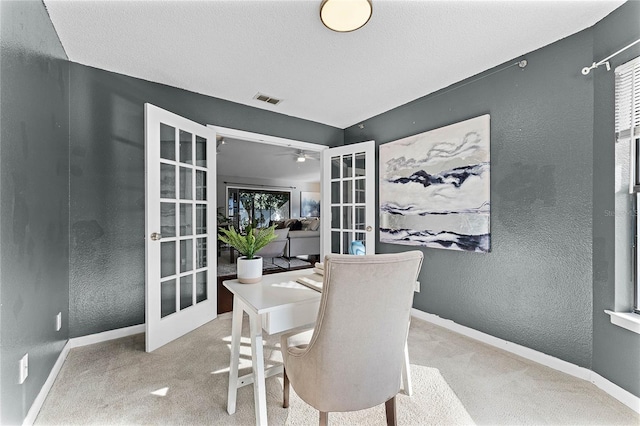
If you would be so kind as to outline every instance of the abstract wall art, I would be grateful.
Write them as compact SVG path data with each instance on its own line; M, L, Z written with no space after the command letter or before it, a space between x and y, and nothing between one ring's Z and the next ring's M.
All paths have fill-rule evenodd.
M301 208L300 217L320 217L320 192L301 192L301 202L300 204Z
M479 252L488 252L490 248L490 117L489 114L384 144L379 147L380 184L379 189L380 217L380 242Z

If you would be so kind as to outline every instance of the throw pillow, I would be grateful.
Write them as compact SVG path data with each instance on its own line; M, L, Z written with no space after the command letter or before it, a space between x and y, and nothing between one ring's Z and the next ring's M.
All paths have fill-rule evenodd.
M269 226L271 226L276 225L275 229L284 229L285 227L285 221L283 220L279 220L281 221L270 221Z
M312 231L316 231L319 229L320 225L320 220L317 218L316 218L312 220L308 228L308 230Z

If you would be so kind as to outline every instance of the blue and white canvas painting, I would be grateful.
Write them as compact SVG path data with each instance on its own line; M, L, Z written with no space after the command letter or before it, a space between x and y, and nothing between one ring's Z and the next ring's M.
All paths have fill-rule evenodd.
M490 248L490 117L489 114L381 145L379 149L380 181L379 195L380 209L380 242L479 252L488 252Z

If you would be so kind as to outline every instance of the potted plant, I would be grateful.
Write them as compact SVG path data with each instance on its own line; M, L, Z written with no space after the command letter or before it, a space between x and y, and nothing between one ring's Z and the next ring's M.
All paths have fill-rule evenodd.
M275 226L267 228L263 228L255 231L250 227L247 230L246 235L239 234L233 227L229 229L220 228L218 238L223 242L235 248L242 256L237 259L237 274L238 280L242 283L256 283L260 281L262 276L262 258L254 254L277 237L274 231Z

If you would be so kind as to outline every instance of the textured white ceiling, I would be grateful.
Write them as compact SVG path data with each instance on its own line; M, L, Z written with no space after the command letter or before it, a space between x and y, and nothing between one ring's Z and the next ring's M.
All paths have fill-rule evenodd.
M55 28L71 61L342 128L347 127L558 40L594 24L625 1L621 0L573 1L433 1L373 0L373 15L366 27L351 33L336 33L323 27L319 18L320 0L134 1L44 0ZM253 99L257 91L284 100L275 107Z

